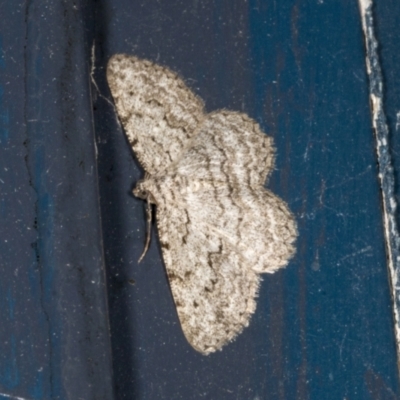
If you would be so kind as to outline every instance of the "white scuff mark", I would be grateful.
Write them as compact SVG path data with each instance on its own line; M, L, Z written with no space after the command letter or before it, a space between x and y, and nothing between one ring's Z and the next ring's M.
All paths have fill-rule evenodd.
M117 115L117 110L115 109L115 105L106 97L101 93L94 76L96 69L95 65L96 61L95 52L95 43L93 42L91 50L91 59L90 74L90 78L92 83L96 90L97 94L109 104L111 105L114 111L114 115ZM98 158L98 151L97 140L94 140L95 159L97 160ZM119 126L120 124L119 119L117 118L116 119Z
M342 358L342 354L344 346L344 343L346 339L347 333L346 331L345 334L344 334L341 342L339 346L339 354L341 363L343 361Z
M17 396L15 396L5 393L1 393L0 391L0 396L1 396L15 400L30 400L30 399Z
M95 55L95 44L93 41L91 52L91 62L90 75L91 81L95 88L97 92L97 94L111 105L116 113L118 113L117 112L114 105L108 98L101 94L100 90L94 77L95 71L96 69L95 64L96 60Z
M320 189L314 190L311 197L315 197L315 196L319 195L319 201L321 205L322 196L329 190L334 189L336 189L345 185L362 177L366 174L371 170L371 166L368 166L365 170L361 172L356 175L353 175L347 178L347 177L341 181L337 183L334 183L330 185L326 185L326 182L322 181L322 184L321 184L323 191ZM300 196L295 198L292 202L292 204L297 202L300 201L304 201L303 197L301 196ZM304 218L304 213L303 216Z
M393 302L394 325L398 362L398 367L400 363L400 295L399 281L400 269L400 240L396 218L396 214L397 205L394 188L395 184L389 144L388 139L389 131L383 105L383 95L382 74L377 50L378 46L374 31L373 14L373 0L358 0L364 34L366 49L366 63L368 76L373 129L375 134L377 155L379 170L379 175L383 207L383 217L385 241L387 256L387 262ZM396 127L400 126L400 116L398 112Z
M400 127L400 112L399 110L396 114L396 127L395 125L396 132Z
M357 256L364 253L368 252L373 249L372 248L371 246L368 246L364 248L347 255L339 259L337 263L335 264L338 266L344 261L347 259L356 257Z
M96 140L94 141L95 155L96 160L98 160L98 148Z

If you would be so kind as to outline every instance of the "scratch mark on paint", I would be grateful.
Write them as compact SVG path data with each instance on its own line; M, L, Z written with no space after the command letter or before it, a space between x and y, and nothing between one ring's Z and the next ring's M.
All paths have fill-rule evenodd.
M30 400L30 399L23 397L15 396L5 393L1 393L0 391L0 400L1 400L1 397L5 398L9 398L15 400Z
M386 120L383 103L383 82L380 61L378 55L378 42L375 35L373 16L373 0L359 0L359 5L365 40L366 52L366 66L369 79L369 86L372 121L376 142L377 157L379 169L379 173L378 177L380 181L383 211L383 218L388 270L393 302L394 325L397 347L398 365L400 358L400 241L396 219L396 211L397 205L394 188L395 188L394 174L391 159L389 140L389 129Z
M346 260L346 259L353 258L359 255L370 251L371 249L372 251L372 246L368 246L360 250L354 252L343 257L339 259L336 265L339 266L342 262Z

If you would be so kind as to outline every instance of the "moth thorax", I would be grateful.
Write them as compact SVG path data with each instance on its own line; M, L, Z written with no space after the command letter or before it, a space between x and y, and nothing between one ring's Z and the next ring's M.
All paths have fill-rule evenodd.
M136 186L133 191L133 193L136 197L147 200L149 202L156 205L161 206L165 203L166 194L170 189L171 183L172 183L168 177L158 177L148 176L138 182Z

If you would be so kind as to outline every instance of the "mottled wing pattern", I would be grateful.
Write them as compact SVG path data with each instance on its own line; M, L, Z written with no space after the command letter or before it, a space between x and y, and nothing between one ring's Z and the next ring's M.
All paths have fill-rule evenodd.
M177 173L199 178L203 175L214 180L220 180L234 186L247 185L253 187L264 185L267 176L274 167L275 152L272 139L264 134L257 123L245 114L226 110L222 110L207 115L199 127L196 135L192 140L189 148L180 158ZM192 159L199 159L198 163L193 162Z
M169 175L178 175L186 178L187 196L187 207L198 215L202 215L210 227L225 235L227 241L245 254L248 261L247 266L258 272L273 272L277 269L286 265L294 250L293 243L297 235L296 226L294 219L285 203L263 187L267 175L273 167L274 159L274 151L272 139L262 133L257 123L244 114L227 111L220 111L207 116L200 127L196 136L177 164L171 165L166 172Z
M203 103L196 95L191 92L179 77L168 69L155 64L149 61L122 54L117 54L110 58L107 69L107 80L116 105L117 111L130 143L140 163L147 172L153 175L162 171L170 164L178 158L191 136L193 136L199 123L203 118Z
M217 350L232 339L246 326L256 306L255 299L258 289L260 276L250 269L245 268L241 254L237 252L225 238L215 233L198 214L199 209L194 210L178 208L183 204L178 203L173 207L157 207L157 224L163 255L172 292L183 331L190 344L198 351L204 354L208 354Z
M157 224L164 260L174 299L185 336L194 348L205 355L215 351L231 340L247 325L256 305L256 299L261 273L272 272L286 265L294 250L293 244L297 234L295 222L285 203L262 186L274 166L274 150L272 140L261 131L257 123L244 114L224 110L205 115L202 102L190 91L176 74L151 62L124 55L116 55L108 62L107 77L119 116L135 154L147 173L145 178L137 187L139 193L157 205Z
M262 186L266 176L273 164L273 152L272 141L261 132L256 123L243 114L222 111L208 115L190 146L176 164L170 166L166 172L167 176L176 176L175 185L166 185L160 189L164 200L157 210L157 218L162 249L167 271L182 327L189 342L198 350L205 354L220 348L235 337L248 323L256 305L255 299L260 278L258 274L264 272L273 272L286 265L294 250L293 243L297 235L295 222L285 203Z

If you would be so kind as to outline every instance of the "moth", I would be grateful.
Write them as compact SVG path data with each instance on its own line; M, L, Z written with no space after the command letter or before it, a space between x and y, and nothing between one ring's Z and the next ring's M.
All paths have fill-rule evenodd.
M256 308L256 300L262 273L272 273L287 265L295 250L294 243L297 236L296 223L285 202L263 187L274 166L275 152L272 139L262 132L258 124L245 114L224 109L206 114L202 100L189 89L178 75L167 68L129 55L117 54L110 58L107 69L107 79L119 117L133 151L145 171L145 177L137 183L132 194L147 201L148 221L151 221L151 205L155 204L158 233L167 274L183 333L194 349L205 355L216 351L232 340L247 326ZM149 243L148 233L145 252Z

